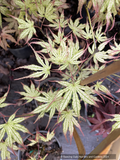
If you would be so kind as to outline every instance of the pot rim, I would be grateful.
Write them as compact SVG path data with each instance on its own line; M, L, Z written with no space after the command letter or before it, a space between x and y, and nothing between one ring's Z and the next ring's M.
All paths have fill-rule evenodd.
M16 49L12 48L8 48L8 50L22 50L28 47L30 47L32 49L31 47L26 44L26 45L19 48L14 48Z

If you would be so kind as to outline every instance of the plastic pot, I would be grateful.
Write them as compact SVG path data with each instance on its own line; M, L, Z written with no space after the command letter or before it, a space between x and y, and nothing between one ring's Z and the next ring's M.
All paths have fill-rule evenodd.
M87 118L88 117L87 110L89 106L87 103L85 110L85 118L89 126L93 125L91 123ZM112 94L110 95L112 95L114 99L118 100L118 97L116 95ZM95 132L99 133L99 130L95 130ZM96 94L95 96L97 96Z
M41 88L43 84L44 85L46 82L51 81L56 81L54 80L60 81L62 79L55 77L52 77L48 78L40 82L40 86ZM59 117L56 115L55 115L51 118L56 119ZM35 102L36 107L38 107L38 104L36 100L34 100ZM45 113L45 116L48 117L49 117L49 113Z
M59 147L59 148L63 148L62 147L59 141L55 135L54 137ZM18 160L22 160L21 157L22 151L20 149L18 152ZM42 130L38 131L42 134L44 133L47 134L47 131ZM32 135L28 135L23 141L24 142ZM34 135L37 133L35 132L31 133ZM60 160L62 160L61 157Z
M33 51L30 46L26 45L24 47L15 49L8 48L8 49L15 57L25 59L25 58L29 58L30 56L33 52Z

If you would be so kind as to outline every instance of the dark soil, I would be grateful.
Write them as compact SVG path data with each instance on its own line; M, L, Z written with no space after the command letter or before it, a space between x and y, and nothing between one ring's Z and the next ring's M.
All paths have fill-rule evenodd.
M115 24L113 29L112 30L108 32L108 36L110 37L114 37L115 33L116 34L115 39L118 44L120 43L120 22L116 22L116 24Z
M21 40L20 39L19 44L14 44L16 43L9 42L9 45L11 49L18 49L23 47L27 44L25 44L25 40Z

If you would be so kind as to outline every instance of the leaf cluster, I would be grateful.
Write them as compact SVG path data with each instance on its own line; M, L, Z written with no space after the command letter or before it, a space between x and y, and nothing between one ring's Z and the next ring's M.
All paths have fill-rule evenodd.
M1 30L0 39L0 45L3 49L7 50L7 49L9 46L7 42L7 40L11 40L9 41L16 43L16 40L12 37L13 36L9 34L16 32L14 31L16 30L12 30L7 27L5 27Z

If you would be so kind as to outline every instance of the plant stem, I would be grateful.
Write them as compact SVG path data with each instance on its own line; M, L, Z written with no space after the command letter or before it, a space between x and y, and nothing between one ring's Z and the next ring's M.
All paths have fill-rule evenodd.
M94 52L88 59L81 68L81 69L85 68L83 67L88 64L88 63L94 55L96 53L97 49L96 50L97 47L96 46L95 35L94 37L93 27L92 27L90 15L88 9L88 4L85 5L85 6L88 18L90 26L92 32L93 40L95 48Z
M86 8L85 6L87 14L90 25L90 26L92 33L94 43L95 47L96 50L96 44L94 35L93 28L91 22L90 13L89 15L88 6L86 3Z

